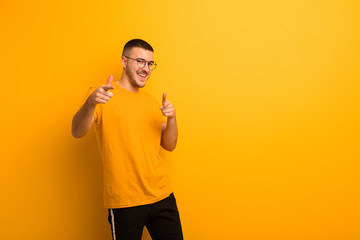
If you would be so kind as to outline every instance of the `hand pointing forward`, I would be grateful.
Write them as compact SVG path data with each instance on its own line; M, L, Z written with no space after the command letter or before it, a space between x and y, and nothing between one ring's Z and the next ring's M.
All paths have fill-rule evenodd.
M92 104L93 103L95 105L101 103L103 104L107 102L113 95L114 94L109 91L110 90L114 89L114 85L113 87L111 84L113 80L113 76L111 74L106 84L107 85L102 85L96 89L94 91L89 97Z
M161 108L160 108L164 116L168 117L170 118L175 117L176 113L175 115L175 110L172 104L169 100L166 99L167 95L165 91L163 94L162 100L162 104Z

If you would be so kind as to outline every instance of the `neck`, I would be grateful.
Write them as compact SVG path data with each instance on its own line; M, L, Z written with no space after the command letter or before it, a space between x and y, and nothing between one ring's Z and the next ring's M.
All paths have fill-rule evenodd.
M119 85L125 89L129 91L136 92L140 91L139 90L139 88L135 86L133 86L130 82L130 80L126 74L122 73L121 78L117 81L115 82Z

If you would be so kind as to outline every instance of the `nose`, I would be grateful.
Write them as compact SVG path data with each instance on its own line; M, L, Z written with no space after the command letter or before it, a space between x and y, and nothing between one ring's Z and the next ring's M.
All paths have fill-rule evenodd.
M145 66L140 69L144 72L146 72L147 75L149 73L149 69L147 65L147 63Z
M147 73L149 73L151 71L149 65L151 63L147 62L146 61L145 65L140 69L146 72Z

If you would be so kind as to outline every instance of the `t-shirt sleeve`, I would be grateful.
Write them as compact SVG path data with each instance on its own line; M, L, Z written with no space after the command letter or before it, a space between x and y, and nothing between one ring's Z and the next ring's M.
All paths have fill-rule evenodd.
M96 88L92 86L90 86L86 93L84 98L80 106L79 105L79 109L84 105L88 98ZM93 115L95 119L95 122L99 122L98 121L100 114L99 115L100 111L100 110L99 103L98 106L97 104L94 112Z

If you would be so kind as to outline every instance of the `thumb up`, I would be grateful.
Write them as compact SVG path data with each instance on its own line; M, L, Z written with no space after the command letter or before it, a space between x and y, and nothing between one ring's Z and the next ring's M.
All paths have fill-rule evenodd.
M164 92L162 98L162 105L160 109L161 109L163 115L170 118L173 117L175 117L175 110L172 104L168 99L167 101L167 96L166 92Z
M111 85L113 81L113 75L110 75L107 81L106 86L111 86Z

